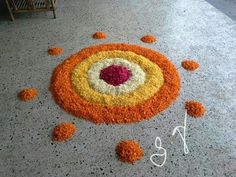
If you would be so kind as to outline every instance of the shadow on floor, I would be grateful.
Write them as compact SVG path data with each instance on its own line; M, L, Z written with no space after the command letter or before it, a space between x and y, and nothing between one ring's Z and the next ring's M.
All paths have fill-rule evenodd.
M216 8L218 9L229 17L233 20L236 21L236 0L205 0L208 2Z
M5 1L2 1L0 0L0 21L11 21L10 15L9 12L5 3Z

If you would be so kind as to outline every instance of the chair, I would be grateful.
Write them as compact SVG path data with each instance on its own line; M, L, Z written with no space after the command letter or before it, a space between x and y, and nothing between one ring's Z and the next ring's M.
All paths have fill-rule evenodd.
M29 12L37 12L48 11L52 11L54 16L54 18L56 18L55 7L56 0L6 0L6 2L8 9L9 10L12 21L14 21L14 13Z

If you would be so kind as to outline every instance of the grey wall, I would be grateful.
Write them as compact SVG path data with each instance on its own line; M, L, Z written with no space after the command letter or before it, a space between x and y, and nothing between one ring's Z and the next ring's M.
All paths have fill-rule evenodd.
M218 9L224 13L228 16L235 21L236 21L236 0L205 0L208 2Z

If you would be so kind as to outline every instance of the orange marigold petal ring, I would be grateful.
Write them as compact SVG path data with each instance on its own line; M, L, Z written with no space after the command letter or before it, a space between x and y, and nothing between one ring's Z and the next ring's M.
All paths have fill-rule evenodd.
M178 96L180 88L180 77L174 65L163 55L155 51L140 46L127 44L100 44L102 45L92 46L86 48L68 58L61 64L57 66L52 75L50 89L56 102L64 109L68 112L78 117L83 118L98 123L128 123L137 122L154 116L167 108ZM140 77L133 77L138 74L141 74ZM93 74L97 76L92 77ZM95 82L104 84L97 84Z

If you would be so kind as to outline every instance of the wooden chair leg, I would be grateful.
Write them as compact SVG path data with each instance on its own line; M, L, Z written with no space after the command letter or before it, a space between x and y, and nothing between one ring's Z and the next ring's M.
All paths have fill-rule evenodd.
M12 21L16 20L15 19L14 16L12 12L12 10L9 4L8 0L6 0L7 7L9 11Z
M55 4L55 1L53 0L51 0L51 2L53 10L54 19L56 19Z
M54 19L56 19L56 13L54 9L53 11Z

